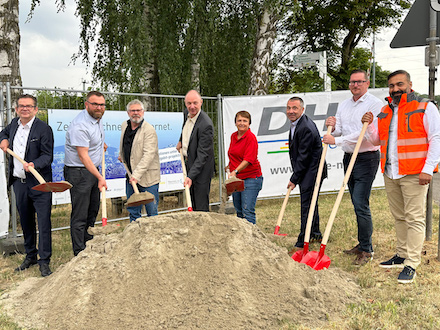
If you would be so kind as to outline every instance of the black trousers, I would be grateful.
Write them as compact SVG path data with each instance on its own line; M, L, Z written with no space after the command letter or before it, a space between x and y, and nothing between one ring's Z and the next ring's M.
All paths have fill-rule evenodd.
M74 186L70 190L72 210L71 215L70 227L73 251L75 256L80 252L85 249L87 240L92 240L93 236L87 233L87 229L94 226L100 205L100 192L98 188L98 179L84 167L71 167L65 166L64 169L64 178Z
M39 264L50 262L52 251L51 228L51 216L52 192L42 192L30 189L34 186L17 178L13 183L13 187L16 198L16 205L20 216L20 220L23 232L26 258L36 260L38 254L40 258L38 261ZM38 250L36 246L37 239L36 218L38 222Z
M209 212L209 202L210 186L211 182L210 180L206 182L201 182L193 181L190 190L192 206L194 211L200 211Z
M302 246L304 242L306 228L308 215L310 207L313 194L314 186L303 188L300 183L299 187L300 191L301 209L301 228L300 233L297 240L297 244ZM318 198L316 202L312 223L311 232L311 237L316 236L320 236L321 234L319 227L319 225Z

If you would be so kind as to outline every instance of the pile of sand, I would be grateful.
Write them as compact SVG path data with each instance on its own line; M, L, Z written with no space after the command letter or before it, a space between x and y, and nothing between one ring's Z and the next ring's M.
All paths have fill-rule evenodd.
M141 219L128 225L123 232L97 236L89 242L86 249L47 278L30 278L22 282L15 290L4 295L2 301L8 314L23 327L58 329L165 329L170 328L241 329L278 329L284 321L313 327L322 325L329 319L337 318L340 311L345 309L345 304L359 300L359 288L350 276L336 269L317 271L291 260L285 249L274 245L257 227L235 217L213 213L183 212L146 219Z

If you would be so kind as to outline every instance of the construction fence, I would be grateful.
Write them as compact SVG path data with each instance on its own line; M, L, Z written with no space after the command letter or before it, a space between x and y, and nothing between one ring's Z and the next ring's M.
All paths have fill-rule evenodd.
M23 94L29 94L36 97L38 109L37 117L50 125L54 132L55 140L55 150L57 147L57 134L64 134L69 122L75 117L77 112L83 109L86 96L89 91L64 89L39 88L15 86L6 83L1 85L0 98L1 131L15 116L15 104L17 96ZM109 131L113 127L119 127L119 132L106 133L106 139L111 136L119 148L120 124L129 117L126 113L126 105L134 99L140 99L144 104L146 113L145 118L149 123L151 118L161 118L166 115L174 121L174 136L168 131L163 133L163 138L167 143L166 147L173 150L179 139L185 106L183 95L162 95L135 93L121 93L101 91L106 97L106 112L102 118L116 118L112 123L106 124ZM211 207L217 207L221 203L223 175L219 169L224 168L221 114L221 95L217 97L203 97L203 109L212 119L214 126L214 143L216 172L211 185L211 192L210 201ZM175 184L160 192L159 213L171 212L186 209L183 191L183 185ZM52 230L57 230L69 228L70 218L70 204L62 202L66 199L62 196L54 199L52 214ZM107 193L108 222L128 219L128 213L125 207L125 194L115 197ZM8 194L11 207L10 208L11 221L9 226L10 230L9 236L15 237L20 234L13 190L9 189ZM58 173L63 171L57 168L56 164L59 160L61 169L63 160L57 159L57 149L54 153L54 163L52 167L54 174L54 181L59 181ZM163 126L167 129L166 124L161 124L154 125L157 131ZM64 146L64 135L58 138ZM117 158L116 151L111 155L113 160ZM64 118L55 122L50 118ZM158 131L159 144L162 137ZM161 169L161 178L166 169ZM66 191L67 200L71 199ZM67 124L60 124L64 119ZM106 162L108 161L107 150L106 157ZM179 132L176 136L177 126ZM64 193L53 193L56 195ZM125 181L125 178L118 181ZM106 177L108 172L106 167Z

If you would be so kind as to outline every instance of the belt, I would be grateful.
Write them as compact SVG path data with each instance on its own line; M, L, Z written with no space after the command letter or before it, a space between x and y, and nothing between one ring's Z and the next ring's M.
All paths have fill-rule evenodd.
M376 151L369 151L358 153L359 154L370 154L379 153L379 150L374 150ZM351 156L353 153L350 153L346 152L344 153Z
M13 180L18 180L19 181L23 184L26 183L26 179L25 178L15 177L16 176L12 177L15 179Z

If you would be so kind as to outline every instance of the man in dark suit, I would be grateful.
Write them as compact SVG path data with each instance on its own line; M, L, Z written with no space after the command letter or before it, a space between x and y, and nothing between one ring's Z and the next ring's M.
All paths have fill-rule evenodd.
M0 148L5 152L8 147L26 161L24 165L14 158L9 158L9 175L8 179L9 185L13 185L18 210L23 231L26 256L22 264L15 269L15 271L22 271L38 263L42 277L52 274L49 264L52 251L51 236L51 215L52 193L32 190L33 186L40 184L29 171L29 167L35 168L46 181L52 181L52 172L51 165L53 158L53 149L54 141L52 128L35 116L38 111L36 98L29 94L18 97L16 110L17 116L0 134ZM38 250L36 244L37 239L35 213L37 214L39 237ZM37 253L40 258L37 260Z
M188 185L190 189L192 206L194 211L209 211L209 198L211 178L213 176L215 164L213 144L213 125L212 121L209 117L201 108L203 101L199 93L195 90L191 90L186 94L185 99L186 110L184 112L184 121L181 138L176 147L179 152L181 148L184 156L187 170L187 177L184 182L184 186Z
M304 103L302 99L298 97L292 97L287 104L286 113L288 118L291 122L291 127L289 133L289 154L293 172L287 187L293 189L299 184L301 203L301 230L295 245L296 248L303 248L304 242L305 230L316 178L322 151L322 144L319 132L314 122L304 114ZM319 228L319 222L318 203L316 203L312 224L310 241L319 241L323 238ZM327 167L324 165L322 178L327 178Z

